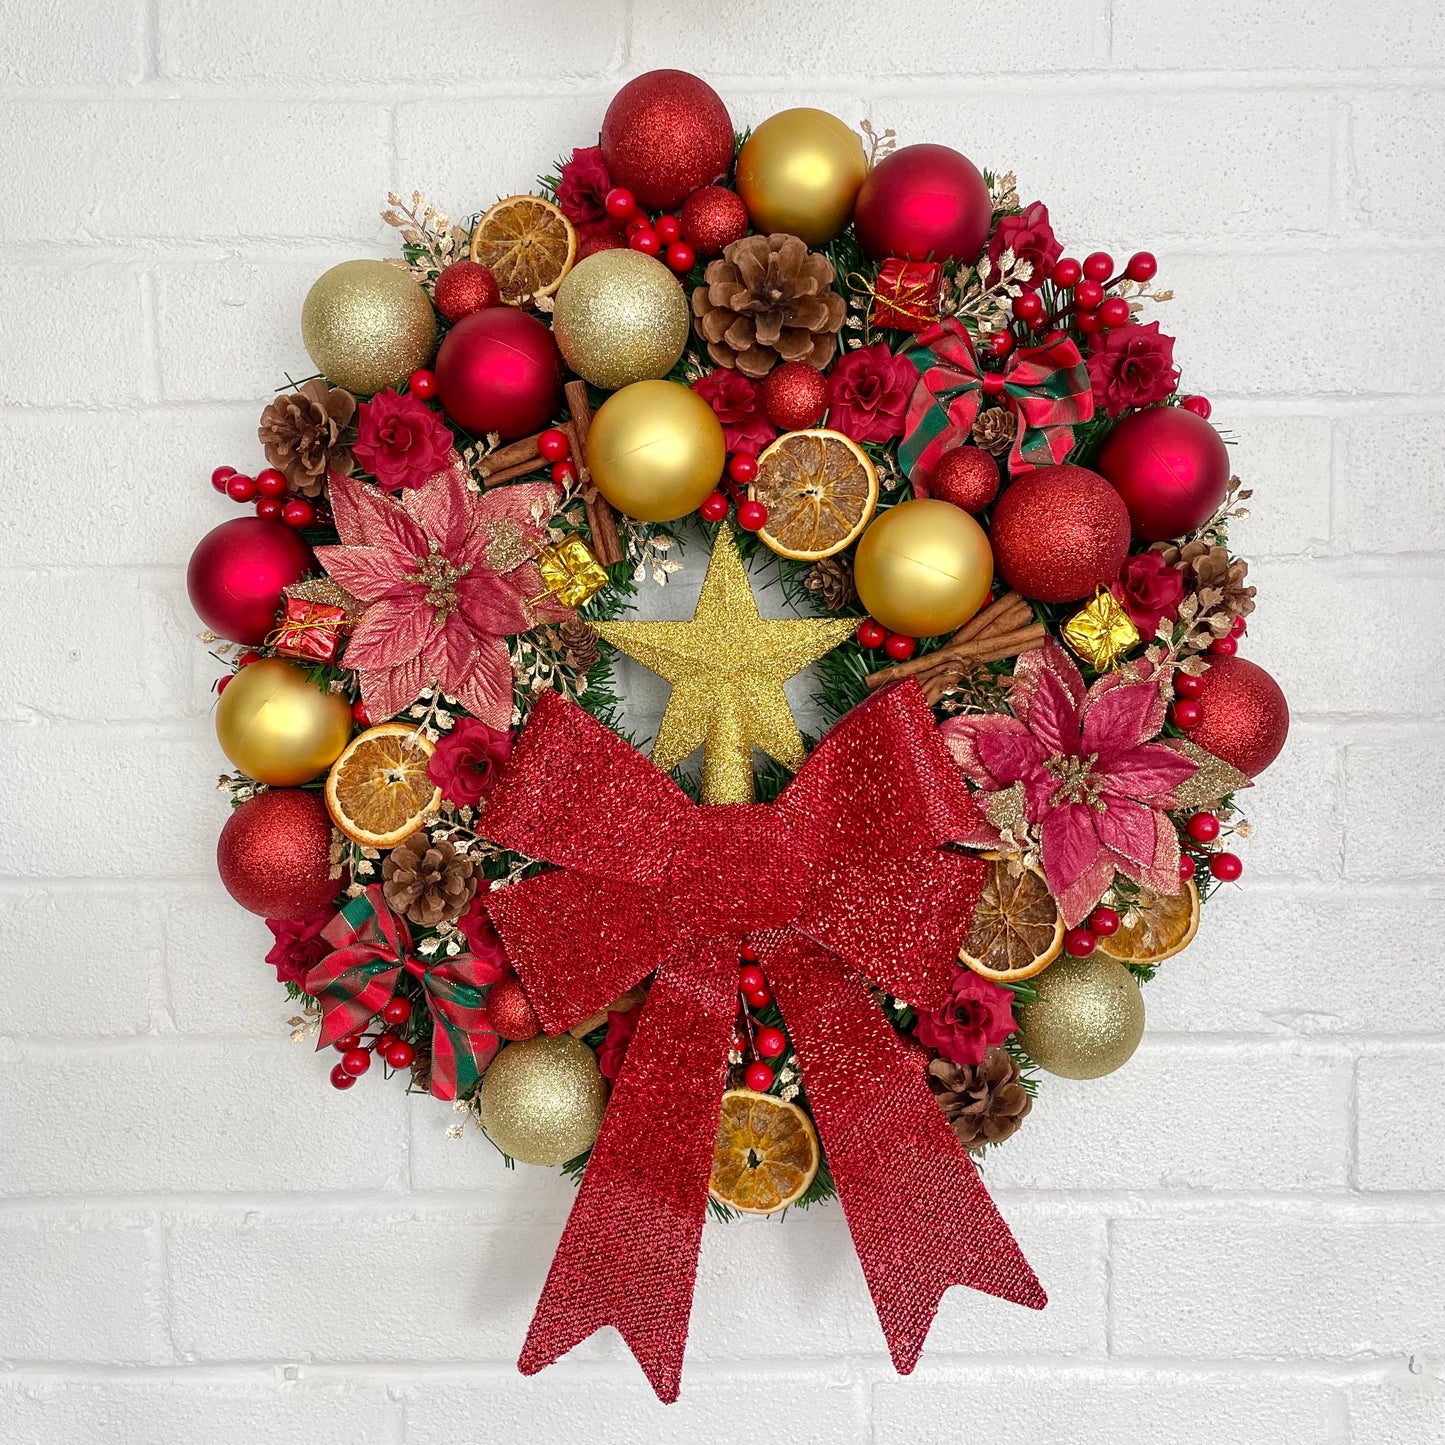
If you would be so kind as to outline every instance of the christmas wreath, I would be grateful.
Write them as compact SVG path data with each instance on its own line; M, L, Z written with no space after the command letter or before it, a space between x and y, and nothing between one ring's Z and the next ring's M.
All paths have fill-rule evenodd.
M214 487L254 513L216 526L193 553L188 591L222 661L216 722L233 809L217 848L222 882L272 930L271 962L342 1090L373 1069L455 1104L511 1159L562 1166L583 1182L521 1359L536 1371L604 1324L617 1326L663 1398L676 1396L703 1218L841 1200L897 1367L912 1369L944 1288L959 1282L1038 1308L1045 1296L980 1182L973 1160L1026 1122L1041 1072L1089 1079L1126 1062L1145 1024L1140 986L1194 939L1202 903L1240 875L1238 795L1282 748L1289 718L1279 686L1239 652L1255 596L1228 534L1244 499L1203 396L1181 394L1151 254L1066 256L1045 207L954 151L794 108L738 136L722 99L696 76L659 70L627 83L605 111L598 144L577 149L532 194L504 197L460 226L416 195L388 199L403 258L342 262L315 281L300 320L316 375L280 390L259 421L264 470L216 469ZM613 667L620 653L664 677L672 689L649 759L631 741ZM711 558L692 619L628 619L637 588L664 582L697 542ZM782 684L809 667L827 732L802 736ZM748 568L782 586L796 616L761 617Z

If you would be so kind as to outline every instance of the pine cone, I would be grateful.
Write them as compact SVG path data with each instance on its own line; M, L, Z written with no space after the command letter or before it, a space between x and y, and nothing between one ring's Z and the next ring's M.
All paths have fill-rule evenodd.
M351 471L350 451L339 444L340 433L351 421L357 405L354 395L344 390L330 387L324 379L317 378L303 383L296 392L277 397L263 411L257 431L268 462L285 473L292 489L310 497L321 494L328 469Z
M430 927L457 917L467 906L476 891L475 864L470 858L459 855L450 841L433 842L425 830L418 830L388 854L382 868L384 897L392 909L419 926Z
M805 589L820 600L826 608L836 611L842 610L857 597L851 559L840 555L821 559L815 563L806 575L804 582Z
M980 411L973 424L971 434L976 445L996 458L1002 456L1011 449L1017 427L1017 420L1013 413L1005 408L995 407Z
M941 1057L931 1060L926 1079L961 1145L976 1152L986 1145L1000 1143L1013 1136L1031 1109L1032 1100L1021 1083L1018 1061L1005 1048L989 1048L981 1065L958 1066Z
M558 644L564 655L579 674L586 674L596 664L600 656L598 636L592 627L582 620L574 618L562 622L554 629Z
M1189 612L1188 603L1194 602L1194 615L1184 645L1189 650L1202 651L1212 640L1229 634L1236 618L1249 616L1254 611L1256 588L1244 585L1249 565L1242 559L1231 560L1226 547L1192 540L1182 546L1162 545L1156 548L1164 561L1179 568L1183 578L1185 615Z
M732 243L705 269L705 284L694 289L692 303L698 331L715 363L756 379L767 375L777 362L802 360L820 371L832 360L846 312L846 300L831 287L836 273L828 257L810 251L801 239L785 234L750 236Z

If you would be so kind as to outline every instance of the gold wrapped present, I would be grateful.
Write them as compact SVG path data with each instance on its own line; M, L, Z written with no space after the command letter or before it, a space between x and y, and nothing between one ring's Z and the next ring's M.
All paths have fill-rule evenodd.
M564 606L575 608L582 606L608 583L610 579L582 538L573 534L556 543L544 547L537 556L537 563L546 592L541 595L554 598Z
M1072 650L1096 671L1102 673L1114 669L1128 652L1141 641L1141 633L1109 589L1100 588L1093 599L1062 626L1061 635Z

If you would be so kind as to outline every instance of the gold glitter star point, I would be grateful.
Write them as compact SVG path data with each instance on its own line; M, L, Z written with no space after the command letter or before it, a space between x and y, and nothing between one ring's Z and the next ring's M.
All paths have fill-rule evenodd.
M671 684L672 690L651 754L661 769L672 770L701 745L704 749L701 796L705 803L751 802L754 796L751 750L756 746L783 765L796 770L805 757L803 743L782 685L851 635L857 623L849 619L761 619L732 531L724 524L718 532L695 613L689 622L628 621L593 624L602 637Z

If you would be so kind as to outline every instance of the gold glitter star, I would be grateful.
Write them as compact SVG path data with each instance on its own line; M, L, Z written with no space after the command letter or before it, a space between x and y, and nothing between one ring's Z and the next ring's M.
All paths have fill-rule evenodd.
M851 635L857 623L848 619L761 620L747 575L730 530L725 524L719 531L693 619L687 622L630 621L593 624L598 634L672 684L672 690L652 752L653 762L669 771L703 745L702 799L705 803L750 802L754 797L751 751L755 745L787 767L796 769L804 759L803 743L782 684Z

